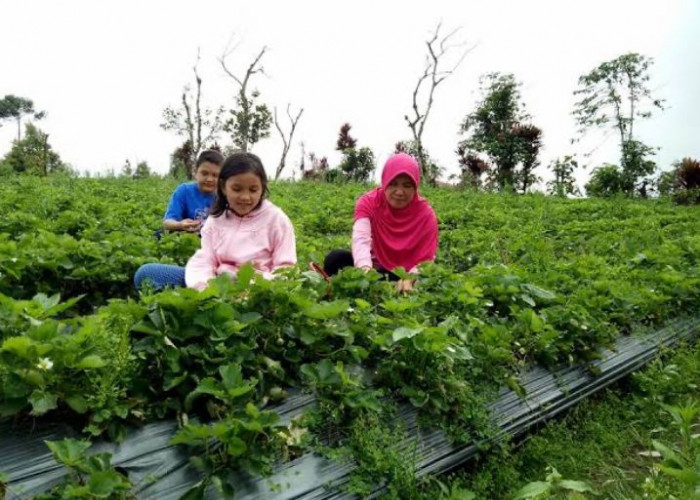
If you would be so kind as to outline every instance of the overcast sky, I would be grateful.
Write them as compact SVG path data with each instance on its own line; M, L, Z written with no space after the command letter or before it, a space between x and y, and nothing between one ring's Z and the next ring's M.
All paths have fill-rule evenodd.
M575 128L571 114L578 77L604 61L632 51L655 58L651 83L655 96L666 98L669 108L638 128L642 141L661 148L656 159L663 169L684 156L700 157L700 0L615 0L447 1L415 2L379 0L274 2L266 1L69 1L3 0L0 36L0 95L13 94L29 98L49 116L38 125L50 135L49 141L62 158L79 171L104 172L111 168L119 170L127 157L133 165L144 160L157 172L167 172L171 152L182 140L160 128L163 108L178 103L184 85L192 82L192 67L199 47L205 101L211 105L232 105L237 86L224 73L217 60L233 34L239 46L228 60L233 71L241 73L264 45L269 48L262 61L267 74L253 80L265 103L283 110L288 103L305 109L288 160L288 176L300 161L299 141L305 141L307 152L328 156L333 167L339 160L334 144L341 124L349 121L359 146L370 146L381 164L393 150L395 141L411 137L403 115L410 112L412 91L425 63L425 43L440 20L445 32L461 27L456 39L474 47L455 74L439 87L423 140L431 155L450 173L457 172L456 148L460 121L471 111L478 96L478 76L491 71L512 72L522 84L522 95L533 122L544 132L543 166L558 155L594 153L582 161L591 166L619 160L616 135L592 134L575 147L570 144ZM273 127L271 137L253 147L272 174L283 146ZM7 121L0 129L0 155L8 151L17 129Z

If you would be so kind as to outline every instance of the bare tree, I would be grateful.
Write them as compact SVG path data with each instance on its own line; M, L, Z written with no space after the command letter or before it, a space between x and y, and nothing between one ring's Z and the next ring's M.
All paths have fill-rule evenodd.
M193 68L195 79L196 89L193 96L191 86L185 86L181 98L181 107L177 109L168 106L163 112L164 121L160 126L165 130L172 130L178 135L185 137L185 141L178 149L175 154L184 164L187 177L191 178L194 165L198 156L202 150L206 149L207 145L215 141L223 126L223 106L216 109L205 108L201 107L202 89L202 79L199 74L198 69L200 54L198 49L196 62Z
M280 161L277 167L275 175L275 180L277 180L281 174L286 164L286 158L292 143L292 139L298 122L304 110L302 107L294 119L290 112L290 103L287 106L286 112L291 124L291 128L288 137L284 132L279 124L276 106L274 109L274 122L283 142L283 150Z
M270 111L265 104L256 104L255 99L260 96L257 89L249 90L250 78L257 74L265 74L264 69L261 64L261 60L267 50L267 46L263 47L246 70L245 75L240 77L233 73L229 68L226 61L236 49L238 45L231 47L230 41L219 60L224 72L237 83L239 88L236 98L237 108L230 110L231 116L224 126L224 130L230 133L234 143L240 150L247 152L249 148L261 139L269 136L269 130L272 119Z
M426 43L428 52L423 73L419 78L412 95L412 104L413 116L404 115L412 134L418 153L418 160L421 166L422 174L433 181L434 172L429 172L426 158L425 149L422 142L423 133L434 102L435 90L440 84L457 70L466 56L474 47L463 49L464 44L452 44L451 39L462 28L457 28L441 38L440 31L443 23L438 23L433 36ZM459 56L455 64L449 69L441 69L440 65L445 59L448 52L460 49ZM428 85L427 99L421 99L421 90L424 85Z

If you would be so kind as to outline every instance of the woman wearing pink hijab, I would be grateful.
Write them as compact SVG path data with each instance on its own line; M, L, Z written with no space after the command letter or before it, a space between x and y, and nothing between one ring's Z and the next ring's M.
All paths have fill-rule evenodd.
M400 280L392 271L398 267L415 274L420 263L434 260L438 243L438 225L436 216L428 201L419 196L420 170L417 161L409 154L399 153L388 158L383 170L381 186L361 196L356 205L355 210L352 240L352 253L345 250L334 250L327 255L324 264L324 271L330 275L337 273L341 268L353 266L367 270L373 268L386 275L390 280L398 281L397 288L401 291L412 290L413 280Z

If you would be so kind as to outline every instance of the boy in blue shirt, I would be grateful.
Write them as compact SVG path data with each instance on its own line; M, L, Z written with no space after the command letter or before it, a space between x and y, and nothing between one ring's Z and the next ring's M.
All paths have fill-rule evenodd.
M167 210L164 217L163 228L170 231L198 232L207 216L216 196L218 178L223 158L222 154L214 150L206 150L201 153L197 160L194 172L194 182L180 184L175 190L171 196Z

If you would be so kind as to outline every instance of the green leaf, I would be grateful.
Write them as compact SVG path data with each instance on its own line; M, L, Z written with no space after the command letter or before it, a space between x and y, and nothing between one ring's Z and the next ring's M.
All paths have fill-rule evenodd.
M96 354L91 354L88 356L86 356L78 362L75 366L77 368L87 369L98 368L102 368L107 366L107 362Z
M252 265L246 264L241 267L237 272L237 279L240 284L248 287L255 274L255 271Z
M26 336L17 336L8 338L3 342L0 351L10 352L16 355L21 358L28 359L28 351L30 347L34 345L34 342Z
M235 388L235 387L243 384L243 378L240 364L232 363L230 364L219 367L219 372L223 383L223 387L227 389Z
M208 483L204 481L201 481L197 483L184 494L180 498L179 500L203 500L204 496Z
M216 488L224 497L226 499L235 499L235 491L229 480L225 476L224 474L220 473L218 474L214 474L211 478L212 483Z
M554 293L544 289L531 284L524 284L520 286L522 290L525 291L531 295L540 299L544 301L551 301L557 298Z
M75 395L70 395L65 398L66 403L75 411L80 414L82 414L86 412L88 408L88 403L86 399L82 395L74 394Z
M2 400L0 400L0 417L6 417L15 415L21 411L26 407L27 403L27 398L5 398Z
M303 308L303 314L308 317L315 319L326 320L337 317L349 310L349 302L345 300L337 300L339 301L317 303L313 303Z
M223 398L225 393L220 383L211 377L207 377L200 382L196 389L188 394L185 399L185 407L186 411L191 410L192 404L200 395L205 394L212 395L219 398Z
M392 334L392 339L394 342L398 342L402 340L407 338L411 338L419 334L423 331L422 327L417 328L399 327L394 330Z
M665 465L660 465L659 469L665 473L677 479L686 484L691 486L696 485L700 485L700 473L693 470L689 468L681 468L669 467Z
M120 474L113 470L91 472L88 484L91 494L99 498L104 498L108 497L117 491L128 489L130 485Z
M57 408L57 395L38 390L34 390L30 396L29 401L32 405L33 409L31 413L33 415L42 415L51 410Z
M247 447L246 443L240 438L236 436L231 436L226 442L228 449L228 454L235 457L241 455L246 452Z
M84 460L86 451L91 445L90 441L85 440L66 439L59 441L44 441L49 448L57 462L70 467L74 467L79 463Z
M94 369L101 368L107 365L107 364L100 356L96 355L88 355L80 360L75 366L76 368L87 369Z
M40 293L35 295L32 299L35 302L39 303L45 311L46 311L57 305L60 301L60 294L55 294L50 297L43 293Z
M518 491L515 496L513 500L528 499L534 498L545 493L549 493L551 487L549 483L541 481L537 481L529 483Z
M656 440L652 440L652 445L662 456L667 465L669 464L673 464L682 469L684 463L683 459L673 450L662 443Z
M560 488L567 490L578 492L592 492L594 491L591 486L587 483L583 481L567 480L561 480L557 483Z
M262 317L261 313L255 312L247 312L242 314L241 314L239 318L237 319L242 323L249 324L257 321L261 319Z

